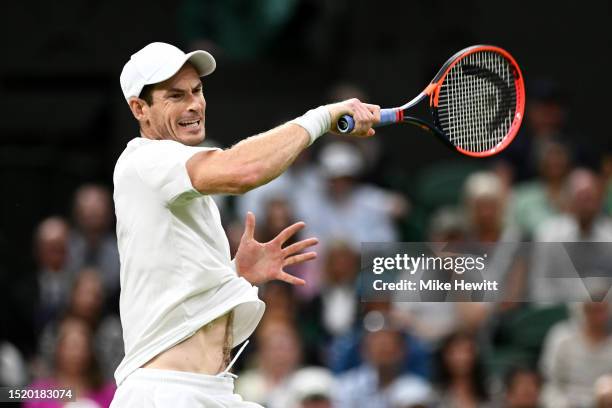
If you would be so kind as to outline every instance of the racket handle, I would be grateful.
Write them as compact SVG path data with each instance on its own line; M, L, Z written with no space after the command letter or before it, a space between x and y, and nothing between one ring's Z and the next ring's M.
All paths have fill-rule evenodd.
M375 126L377 127L386 125L398 122L397 108L392 108L390 109L381 109L381 118L380 122ZM350 132L354 129L355 123L354 118L350 115L344 115L338 120L337 127L338 132L345 134Z

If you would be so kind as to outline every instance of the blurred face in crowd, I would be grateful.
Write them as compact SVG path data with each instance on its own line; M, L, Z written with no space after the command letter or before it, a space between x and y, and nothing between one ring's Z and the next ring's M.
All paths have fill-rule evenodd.
M206 104L203 94L201 80L195 68L187 62L173 77L154 86L152 93L152 101L150 105L141 99L131 102L132 109L140 123L143 134L151 139L168 139L192 146L201 143L205 137L205 130L204 125ZM133 103L140 103L136 108Z
M347 244L337 244L330 247L327 254L326 270L325 270L327 281L334 284L343 284L352 283L359 269L359 257L351 249Z
M536 100L528 105L529 113L525 116L528 118L530 127L534 132L536 136L542 136L558 134L561 131L565 121L565 109L559 102L553 101L542 101Z
M473 371L476 360L476 351L474 342L470 338L463 336L459 336L452 341L446 348L444 352L443 358L448 370L452 376L459 377L470 375Z
M585 322L588 327L601 331L607 329L610 315L609 314L609 304L606 302L588 302L584 303L583 307L585 318Z
M272 199L267 203L266 210L266 225L272 238L275 236L292 223L292 217L291 210L287 201L283 199Z
M330 197L337 201L341 201L347 198L352 191L355 184L355 178L348 176L344 176L340 177L333 177L328 180Z
M74 287L72 295L72 312L76 315L91 323L95 322L99 316L103 305L103 288L102 283L96 271L92 269L84 269L80 274Z
M466 179L464 186L465 202L469 223L468 228L479 240L484 241L496 240L502 226L503 217L505 209L504 202L506 192L498 176L491 172L475 172Z
M58 373L62 373L75 376L82 375L87 371L92 361L91 337L91 333L87 325L79 319L72 318L64 320L60 327L56 352L56 368Z
M595 217L599 214L601 207L602 194L599 179L592 172L585 170L577 170L571 174L569 182L570 205L572 212L580 224L588 224L593 221Z
M57 271L62 270L67 260L67 242L69 231L68 226L61 218L51 218L44 221L40 225L37 232L37 243L36 241L37 257L42 267L52 271Z
M259 347L259 359L260 365L264 370L278 378L284 377L295 370L299 366L301 359L301 346L295 329L288 323L283 320L267 320L262 326L257 338Z
M262 299L266 304L266 314L271 317L292 321L295 319L295 313L297 306L293 294L293 290L291 286L283 282L273 281L266 283L263 292Z
M476 231L494 231L499 229L503 214L503 205L500 198L492 196L483 196L472 199L469 204L470 216L473 226Z
M401 333L397 331L384 329L374 332L369 332L365 339L365 354L368 362L379 369L394 369L402 366L405 354L405 344Z
M544 147L540 161L540 172L544 180L551 182L559 182L563 180L568 173L569 169L569 153L566 147L558 143L550 143Z
M112 213L110 192L105 187L91 185L83 187L77 191L75 199L75 213L76 221L82 231L87 234L100 234L107 231L110 226Z
M538 408L540 393L541 386L540 379L535 372L523 371L514 375L510 383L506 392L506 408Z

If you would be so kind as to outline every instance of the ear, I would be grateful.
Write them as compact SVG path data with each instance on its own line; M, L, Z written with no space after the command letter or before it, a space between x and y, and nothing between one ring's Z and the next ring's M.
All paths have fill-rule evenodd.
M131 97L128 103L134 117L140 122L147 119L148 113L148 106L146 102L142 99L135 97Z

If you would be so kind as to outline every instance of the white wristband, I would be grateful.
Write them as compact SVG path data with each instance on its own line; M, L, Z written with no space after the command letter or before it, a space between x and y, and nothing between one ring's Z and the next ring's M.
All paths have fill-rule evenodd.
M310 145L319 137L328 132L331 125L331 115L326 106L319 106L318 108L310 110L302 116L295 119L287 123L291 123L296 124L304 128L308 133L310 137Z

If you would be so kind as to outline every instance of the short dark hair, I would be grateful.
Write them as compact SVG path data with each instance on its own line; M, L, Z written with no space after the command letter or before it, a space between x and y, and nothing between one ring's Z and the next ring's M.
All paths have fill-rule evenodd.
M145 85L140 93L139 98L144 100L148 105L152 105L153 103L153 96L154 84L147 84L149 85Z

